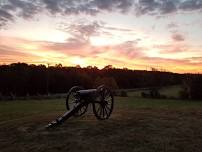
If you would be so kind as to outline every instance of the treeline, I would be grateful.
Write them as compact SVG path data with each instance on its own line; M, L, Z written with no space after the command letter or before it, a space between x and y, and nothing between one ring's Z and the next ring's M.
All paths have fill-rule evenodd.
M202 100L202 75L200 74L196 74L194 75L186 75L186 77L184 77L182 86L182 90L180 92L180 96L183 100L184 99Z
M89 66L85 68L75 67L64 67L59 64L59 65L47 67L43 65L30 65L23 63L15 63L8 65L0 65L0 95L7 96L13 95L18 96L35 95L42 94L40 95L51 93L64 93L68 91L71 87L75 85L79 85L89 88L96 87L101 84L105 84L109 86L114 89L122 88L120 89L151 87L155 87L171 85L181 84L184 77L184 75L173 73L168 72L152 71L146 71L123 69L118 69L111 66L107 66L100 70L96 67Z

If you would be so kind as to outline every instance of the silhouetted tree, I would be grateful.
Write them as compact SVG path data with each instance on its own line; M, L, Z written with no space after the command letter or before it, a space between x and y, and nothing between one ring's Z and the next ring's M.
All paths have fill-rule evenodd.
M190 89L189 87L190 94L190 98L193 99L202 99L202 76L200 75L195 75L194 78L193 76L189 85Z
M30 65L23 63L16 63L8 65L0 65L0 92L1 96L19 96L32 95L52 93L63 93L68 91L68 89L75 85L81 85L87 88L91 88L103 84L107 85L114 89L121 88L130 88L153 87L171 85L177 84L181 84L184 77L184 75L166 72L154 71L148 71L132 70L124 68L124 69L113 68L112 65L109 65L104 68L100 70L96 67L89 66L85 68L81 68L80 66L74 67L64 67L60 64L54 66L34 65ZM194 77L191 74L190 77Z
M113 89L118 89L119 88L116 82L116 80L112 77L105 77L101 78L99 77L95 80L94 85L96 87L97 87L103 84Z

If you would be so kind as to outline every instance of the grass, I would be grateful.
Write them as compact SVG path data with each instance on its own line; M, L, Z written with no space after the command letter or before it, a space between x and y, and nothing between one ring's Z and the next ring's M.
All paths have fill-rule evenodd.
M49 122L65 112L65 106L64 99L44 100L16 101L4 102L0 102L0 152L21 151L19 152L31 151L35 152L42 151L68 151L75 152L79 151L86 152L124 152L162 152L166 151L179 152L202 152L202 102L174 100L164 100L146 99L131 97L115 97L115 105L113 113L109 120L103 121L96 120L91 111L81 118L72 118L68 120L62 125L56 128L49 130L47 130L43 127Z
M175 97L173 98L179 98L179 93L181 89L182 91L182 87L178 85L173 85L175 86L164 87L160 90L160 94L165 95L169 98Z
M182 90L181 86L179 85L174 85L172 86L161 87L163 88L159 89L159 93L162 95L164 95L168 98L179 98L179 91ZM133 97L141 97L141 93L144 92L148 94L149 94L149 91L151 90L137 90L133 91L126 91L128 95L128 96Z

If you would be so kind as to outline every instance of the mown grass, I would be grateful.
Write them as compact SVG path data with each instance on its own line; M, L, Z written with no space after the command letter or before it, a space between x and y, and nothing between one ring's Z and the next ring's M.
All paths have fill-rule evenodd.
M117 97L118 103L117 105L121 108L125 107L130 108L166 108L173 109L180 108L178 109L187 108L189 109L194 108L198 108L202 107L202 102L200 101L189 100L185 100L167 99L158 99L142 98L126 97L128 98L122 97Z
M52 99L50 100L22 100L14 101L0 102L0 112L1 110L0 117L0 121L16 119L18 119L22 117L26 117L34 115L36 115L50 113L64 110L65 112L64 99Z
M65 100L63 99L52 99L50 100L24 100L0 102L0 122L8 120L17 119L21 118L22 117L26 117L34 115L44 114L55 113L61 114L66 111L65 106ZM134 109L141 108L172 108L170 109L178 108L182 109L183 108L197 108L202 106L202 102L198 101L193 101L187 100L187 101L167 99L168 100L162 99L147 99L143 98L125 97L116 97L115 100L115 108L121 109L123 108L127 108L131 109L136 108Z
M48 130L44 128L46 124L60 115L65 111L65 106L64 99L44 100L17 101L3 102L0 103L0 152L21 151L23 152L28 151L68 151L75 152L79 151L88 152L104 152L102 151L111 152L160 152L164 151L183 152L202 152L202 102L198 101L164 100L135 98L133 97L115 97L115 105L113 113L109 120L103 121L96 120L91 111L81 118L72 118L68 120L63 124L56 128Z
M161 95L164 95L168 98L180 98L179 95L180 90L182 90L182 87L179 85L172 85L174 86L169 86L163 87L159 89L158 90ZM133 97L141 97L141 93L143 92L149 94L150 90L136 90L134 91L126 91L128 96Z
M178 85L173 85L175 86L162 87L164 88L160 89L160 94L165 95L169 98L179 98L179 93L182 89L182 86Z

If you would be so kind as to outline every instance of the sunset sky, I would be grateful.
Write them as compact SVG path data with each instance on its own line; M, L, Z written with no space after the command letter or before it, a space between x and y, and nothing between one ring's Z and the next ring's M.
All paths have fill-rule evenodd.
M188 72L197 73L202 73L202 0L0 0L0 64L9 64L15 62L25 62L31 64L46 64L54 65L60 63L64 66L72 66L79 65L83 67L90 65L102 68L107 65L112 65L118 68L126 67L132 69L139 69L148 70L152 67L163 70L182 73Z

